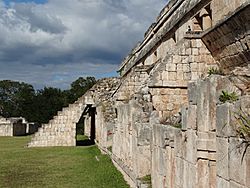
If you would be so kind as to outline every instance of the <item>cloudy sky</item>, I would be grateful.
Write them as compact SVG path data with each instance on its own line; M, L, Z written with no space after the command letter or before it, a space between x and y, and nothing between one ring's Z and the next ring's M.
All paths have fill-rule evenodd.
M94 76L99 78L116 75L116 71L123 58L127 55L130 50L138 41L142 40L144 33L152 22L153 22L160 11L166 4L168 0L32 0L0 0L0 80L7 79L28 82L38 89L46 86L59 87L64 89L68 87L71 82L82 76Z

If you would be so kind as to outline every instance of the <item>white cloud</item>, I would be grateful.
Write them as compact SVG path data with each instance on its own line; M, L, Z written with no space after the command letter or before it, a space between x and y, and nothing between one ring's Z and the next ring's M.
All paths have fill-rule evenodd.
M49 0L46 4L24 3L12 3L7 8L1 0L0 1L0 79L12 79L25 81L34 84L39 87L46 85L52 85L56 87L61 87L62 85L56 83L56 80L68 84L80 76L84 76L84 72L96 76L104 74L114 70L128 52L142 37L147 28L154 20L157 15L166 3L166 0ZM40 77L37 75L47 75Z

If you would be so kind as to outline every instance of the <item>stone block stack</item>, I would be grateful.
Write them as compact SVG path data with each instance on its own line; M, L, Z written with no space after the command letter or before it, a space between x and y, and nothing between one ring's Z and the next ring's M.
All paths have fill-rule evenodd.
M85 96L81 96L75 103L71 104L67 107L63 108L61 112L60 110L55 117L51 120L50 120L48 124L43 124L33 136L31 141L32 142L28 143L28 147L36 147L57 146L75 146L76 144L76 124L79 120L81 117L86 105Z
M115 78L107 78L98 80L96 84L87 92L75 102L66 107L59 111L55 117L46 124L42 125L35 134L34 134L30 143L28 143L28 147L35 147L58 146L76 146L76 125L79 121L82 116L86 116L85 122L86 124L86 131L88 131L88 119L91 123L91 118L88 118L88 113L87 109L91 106L99 109L98 117L103 117L102 119L96 118L99 124L103 121L106 122L110 122L114 121L114 111L111 105L112 103L111 96L116 89L119 81L119 79ZM99 131L96 131L96 135L99 141L100 140ZM102 128L97 130L104 131ZM105 133L106 135L108 130L107 129Z

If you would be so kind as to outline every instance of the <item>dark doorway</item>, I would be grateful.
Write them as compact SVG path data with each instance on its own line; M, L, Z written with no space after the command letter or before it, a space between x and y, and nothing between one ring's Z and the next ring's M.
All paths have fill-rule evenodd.
M87 146L94 145L95 143L95 132L96 134L95 127L95 121L96 109L94 106L93 108L91 104L88 104L84 110L84 111L76 127L76 146ZM88 125L91 125L86 127L85 123L85 118L87 118ZM89 134L84 135L85 133L84 129L88 130L89 132Z
M90 139L93 143L94 142L96 137L96 127L95 123L96 109L95 107L91 107L89 113L89 114L91 118L91 124Z

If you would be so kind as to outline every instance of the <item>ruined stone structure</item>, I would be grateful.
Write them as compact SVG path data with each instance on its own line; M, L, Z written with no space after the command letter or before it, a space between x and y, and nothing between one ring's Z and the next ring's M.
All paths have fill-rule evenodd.
M98 81L96 85L91 89L83 96L78 99L74 104L70 104L69 106L64 108L47 124L43 124L39 129L33 136L31 141L28 145L28 147L35 147L58 146L76 146L76 127L81 118L83 118L86 125L85 130L90 130L85 133L88 135L94 140L97 137L99 141L101 137L96 130L102 130L101 127L106 126L101 124L106 120L110 120L110 122L114 120L113 115L116 112L106 111L113 108L109 108L112 104L112 96L115 91L118 84L119 79L115 78L110 78L104 79ZM95 128L95 124L101 125L100 129ZM98 118L94 117L98 114ZM97 120L97 123L92 119ZM111 125L114 126L114 124Z
M25 119L20 117L18 118L6 118L0 117L0 136L21 136L29 134L31 134L35 133L38 129L38 125L34 123L27 123Z
M250 149L249 145L250 141L249 115L250 111L250 50L250 0L170 0L166 6L161 12L156 21L145 34L144 40L135 47L122 63L119 70L121 77L118 81L114 78L101 80L89 91L76 102L63 110L48 124L42 126L34 136L29 146L75 146L76 123L83 117L85 124L85 133L95 140L101 150L109 154L117 167L123 174L132 187L147 187L143 177L150 176L153 188L229 188L250 188Z

